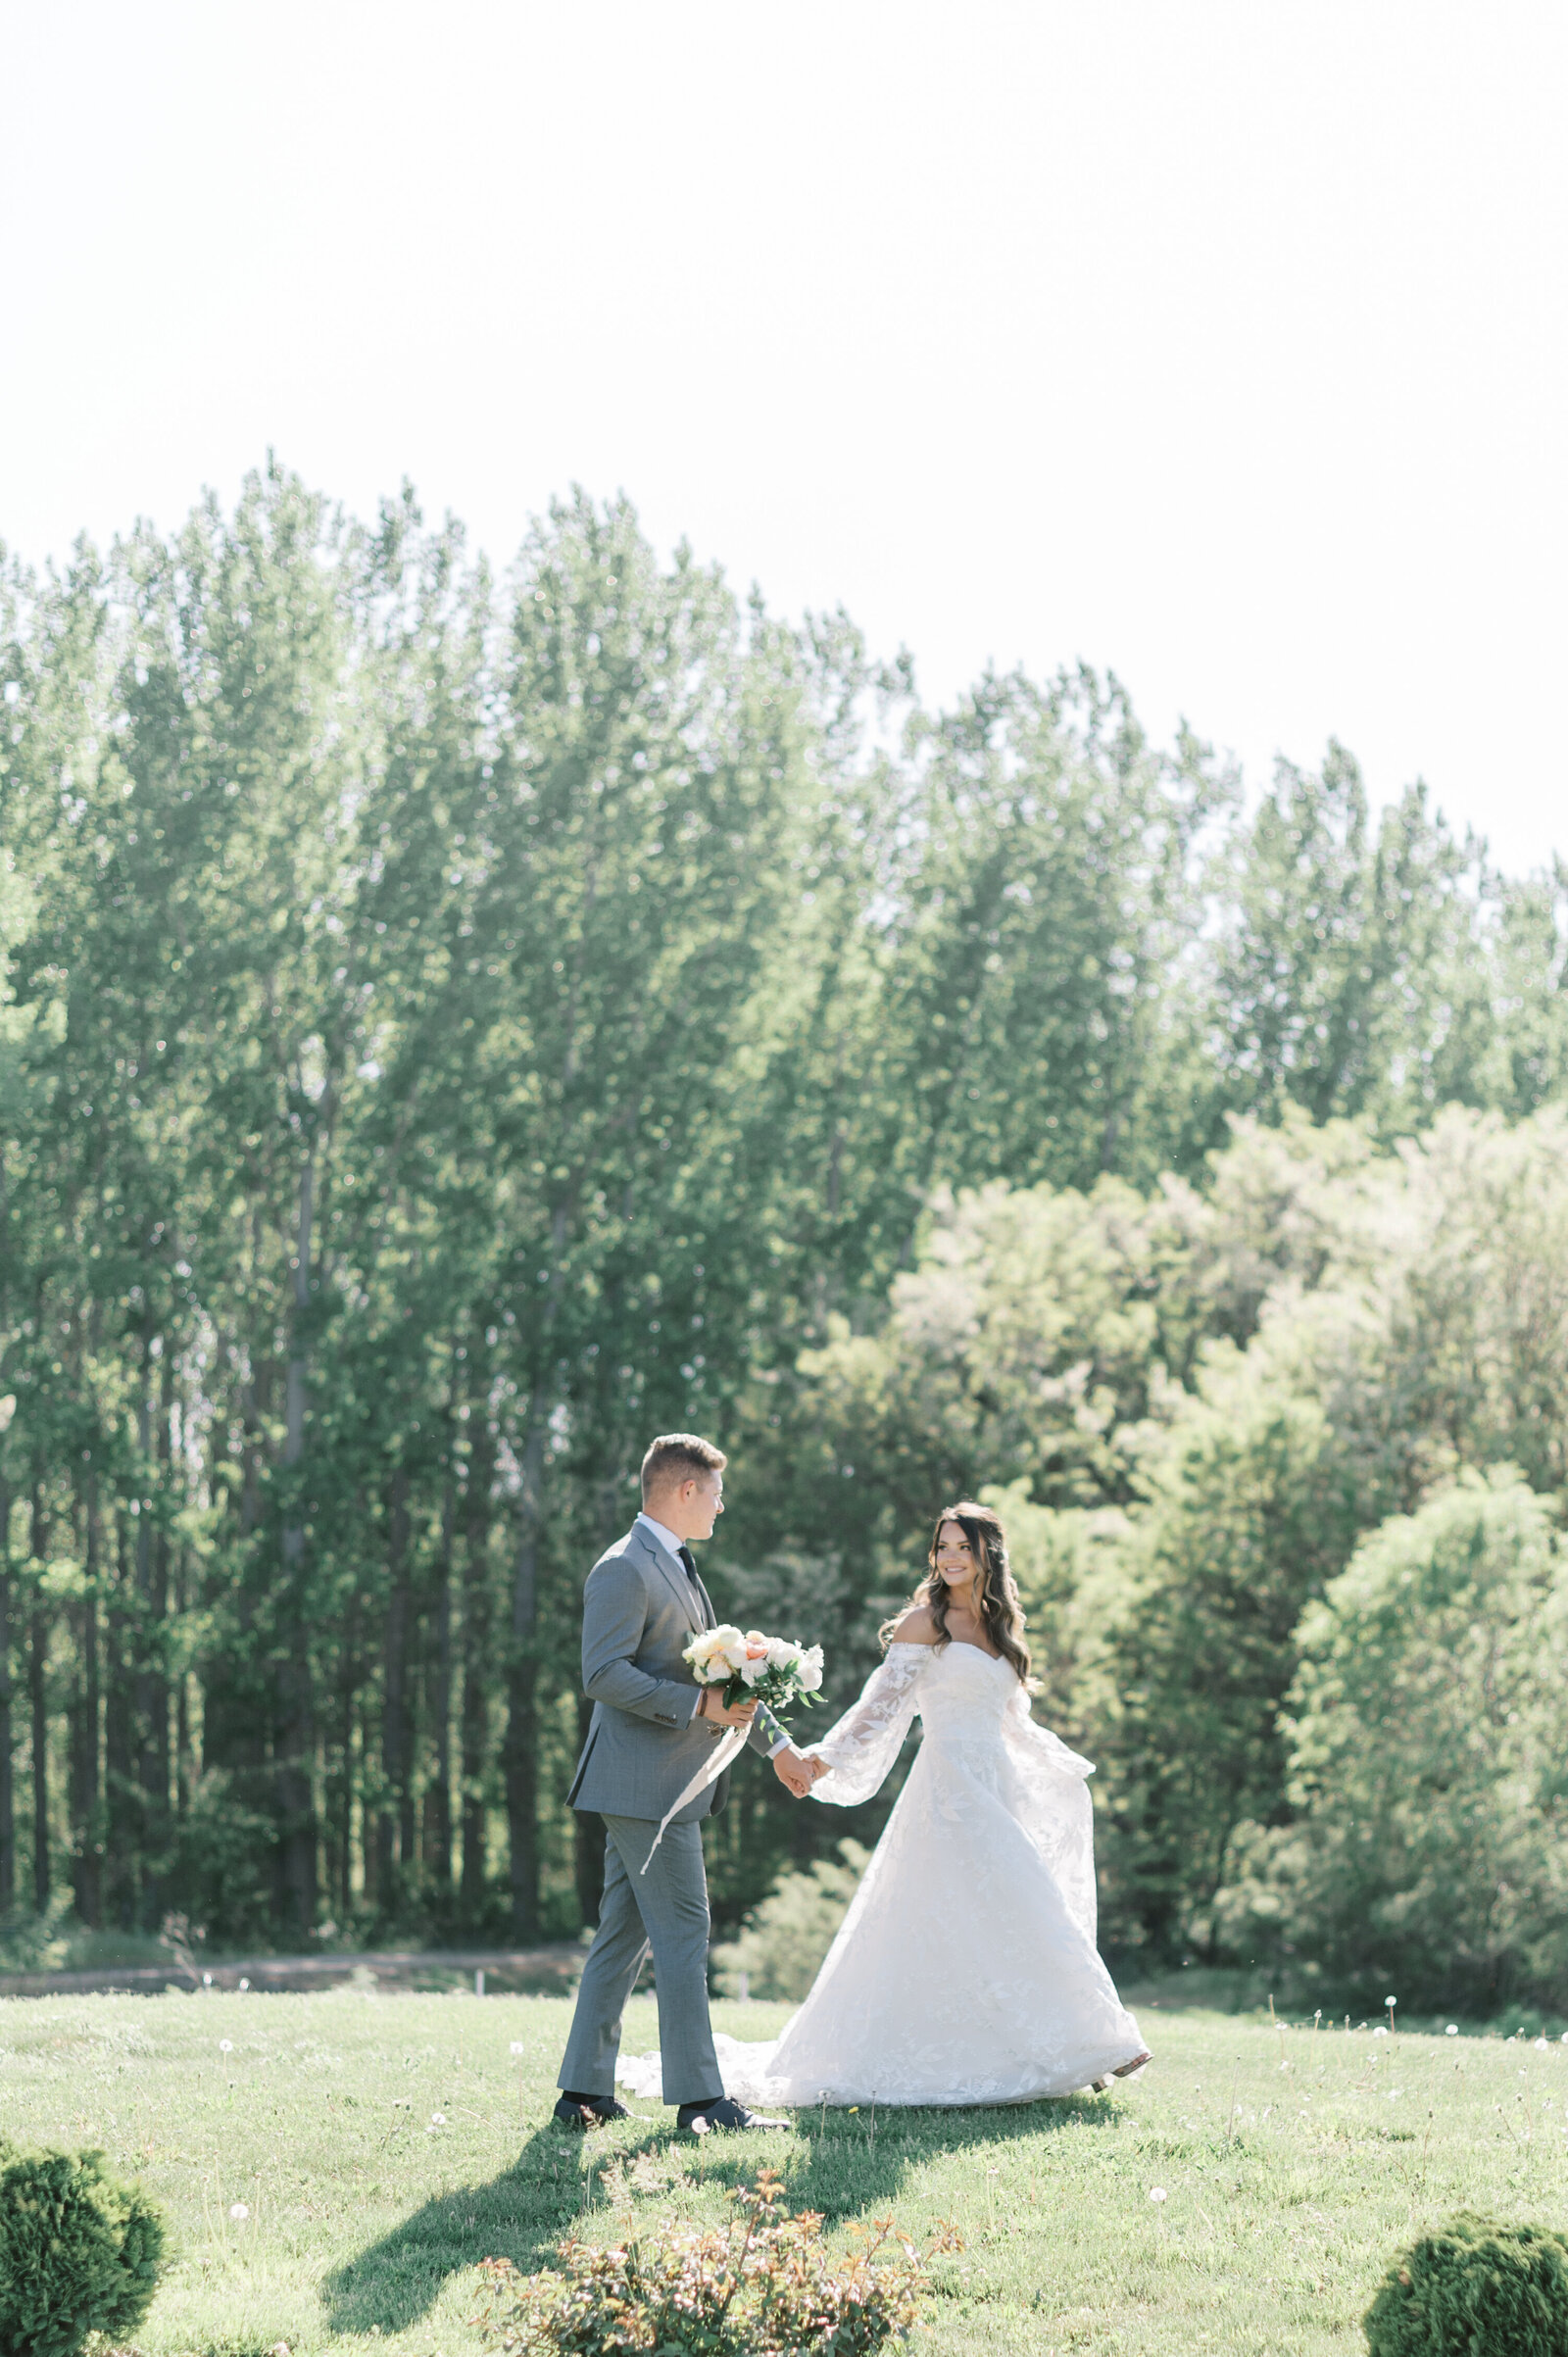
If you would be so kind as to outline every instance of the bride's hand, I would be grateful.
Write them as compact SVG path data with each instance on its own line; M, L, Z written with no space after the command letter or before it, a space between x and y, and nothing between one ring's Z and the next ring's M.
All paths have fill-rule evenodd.
M772 1762L775 1773L795 1797L803 1797L809 1792L819 1763L809 1759L791 1745L776 1753Z

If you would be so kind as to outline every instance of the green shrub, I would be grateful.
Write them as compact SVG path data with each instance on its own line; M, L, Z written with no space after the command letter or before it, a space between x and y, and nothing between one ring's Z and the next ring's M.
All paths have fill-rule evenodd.
M136 2189L122 2186L108 2173L102 2153L22 2153L0 2139L0 2357L74 2357L92 2332L122 2339L141 2321L154 2295L165 2237L161 2215Z
M906 2338L916 2317L928 2252L962 2247L951 2227L940 2227L925 2256L885 2219L852 2256L834 2261L823 2246L819 2214L786 2215L778 2175L763 2169L755 2187L734 2188L737 2222L731 2231L683 2231L669 2221L628 2242L603 2247L568 2239L559 2246L556 2269L524 2278L509 2259L480 2263L493 2287L490 2308L480 2322L510 2357L868 2357L893 2338Z
M1442 2006L1483 2017L1523 2001L1554 2006L1568 1975L1568 1554L1554 1500L1535 1494L1506 1467L1482 1475L1468 1469L1410 1515L1386 1520L1303 1616L1298 1634L1302 1658L1282 1727L1291 1744L1289 1792L1296 1823L1236 1827L1212 1915L1215 1943L1239 1957L1309 1959L1359 2013L1392 1988L1408 2013Z
M1372 2357L1568 2357L1568 2237L1550 2228L1506 2224L1463 2213L1440 2231L1421 2238L1392 2267L1363 2321Z
M870 1854L851 1838L836 1844L841 1863L820 1859L808 1870L783 1874L765 1899L748 1917L738 1938L713 1949L717 1986L723 1994L737 1996L744 1973L751 1997L797 2001L805 1998L843 1920Z

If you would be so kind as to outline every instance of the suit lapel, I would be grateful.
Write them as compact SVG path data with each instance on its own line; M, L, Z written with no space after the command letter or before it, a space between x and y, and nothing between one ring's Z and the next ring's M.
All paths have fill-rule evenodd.
M699 1581L698 1586L710 1615L708 1622L699 1622L693 1615L691 1588L682 1566L667 1557L664 1550L643 1524L634 1525L634 1535L641 1541L646 1556L660 1572L694 1635L701 1633L703 1627L711 1625L711 1609Z

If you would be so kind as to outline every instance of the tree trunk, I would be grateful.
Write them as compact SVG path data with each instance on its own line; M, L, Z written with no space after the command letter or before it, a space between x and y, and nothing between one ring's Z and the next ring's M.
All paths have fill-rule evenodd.
M193 1756L190 1712L190 1677L187 1671L181 1671L175 1690L174 1765L174 1803L177 1819L182 1828L189 1813L193 1786L199 1771ZM182 1545L178 1555L175 1585L175 1609L182 1619L190 1603L188 1556Z
M28 1675L32 1766L33 1815L33 1906L41 1914L49 1903L52 1889L49 1832L47 1664L51 1620L40 1592L36 1592L28 1622ZM29 1550L35 1564L41 1565L45 1558L49 1536L39 1475L35 1480L31 1504Z
M76 1913L86 1925L97 1929L102 1923L102 1863L99 1633L97 1585L101 1554L95 1468L89 1467L84 1487L85 1561L85 1593L80 1606L78 1682L73 1728L73 1815L74 1831L74 1881Z
M450 1903L452 1889L452 1769L451 1741L452 1654L452 1569L455 1494L450 1470L443 1501L440 1548L434 1607L434 1655L427 1665L425 1683L426 1712L434 1743L434 1775L424 1794L423 1859L425 1881L443 1911Z
M33 1901L36 1912L43 1913L51 1897L51 1869L49 1836L48 1731L46 1670L51 1619L41 1606L34 1605L28 1623L28 1680L30 1710L33 1800Z
M413 1849L408 1691L408 1632L410 1605L408 1477L401 1465L393 1477L389 1502L389 1581L383 1662L382 1764L384 1794L375 1829L377 1897L383 1913L394 1909L412 1864Z
M116 1574L107 1620L105 1736L106 1848L105 1902L110 1919L122 1930L132 1929L135 1911L137 1839L133 1804L132 1739L128 1654L131 1631L126 1607L130 1580L123 1513L116 1513Z
M537 1612L539 1533L541 1528L545 1435L544 1419L533 1415L521 1466L517 1540L513 1585L507 1682L508 1717L505 1745L505 1779L509 1833L511 1928L514 1939L527 1943L539 1936L539 1878L537 1837L537 1780L536 1665L533 1648Z
M464 1654L461 1718L462 1838L461 1897L464 1916L470 1924L477 1919L485 1895L486 1797L491 1624L489 1547L495 1446L484 1405L471 1420L468 1477L464 1512L465 1536Z
M584 1928L597 1926L603 1891L606 1837L603 1818L594 1811L573 1810L573 1869L580 1923ZM594 1705L589 1696L580 1694L577 1702L577 1746L579 1755L588 1736Z
M307 1154L300 1171L296 1255L293 1270L293 1320L285 1398L285 1438L281 1463L289 1479L281 1547L283 1569L281 1655L277 1673L278 1729L276 1770L278 1829L278 1894L282 1919L299 1935L307 1933L315 1919L317 1892L317 1832L314 1809L315 1714L304 1579L305 1536L301 1491L305 1446L312 1237L314 1210L314 1160Z
M12 1498L9 1484L0 1475L0 1917L14 1905L16 1893L16 1831L13 1772L14 1735L12 1722L11 1627L12 1596L9 1537Z
M154 1929L161 1920L168 1832L169 1767L169 1694L164 1669L167 1612L167 1540L154 1526L151 1495L143 1495L137 1528L136 1556L136 1664L133 1693L136 1756L134 1770L140 1824L137 1916L142 1929ZM147 1493L155 1488L155 1463L167 1472L169 1360L164 1356L161 1379L164 1397L156 1435L150 1352L144 1364L139 1418L139 1442Z

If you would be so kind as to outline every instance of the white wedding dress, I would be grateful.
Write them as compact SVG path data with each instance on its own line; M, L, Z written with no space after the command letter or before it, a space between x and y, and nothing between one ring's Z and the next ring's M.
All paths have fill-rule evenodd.
M812 1797L849 1806L867 1800L883 1783L917 1711L924 1741L812 1990L777 2040L751 2044L719 2036L715 2042L728 2094L758 2104L1004 2105L1073 2092L1140 2056L1143 2042L1098 1953L1089 1763L1030 1719L1027 1694L1007 1662L956 1641L942 1647L896 1642L855 1704L810 1750L830 1765ZM617 2076L636 2094L661 2094L658 2054L622 2060Z

